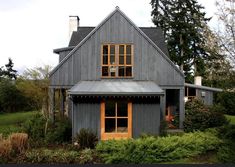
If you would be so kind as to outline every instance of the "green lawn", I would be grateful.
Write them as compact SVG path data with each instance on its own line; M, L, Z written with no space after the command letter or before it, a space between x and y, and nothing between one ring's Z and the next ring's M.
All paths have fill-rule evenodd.
M5 136L13 132L20 132L22 128L22 123L23 123L35 114L38 112L32 111L30 112L24 112L10 113L6 113L0 114L0 134L3 134Z
M231 124L235 125L235 116L229 115L225 115L228 120L230 120L230 124Z

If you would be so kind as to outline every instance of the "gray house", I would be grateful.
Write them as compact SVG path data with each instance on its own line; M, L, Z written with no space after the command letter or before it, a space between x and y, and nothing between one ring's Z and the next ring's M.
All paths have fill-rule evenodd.
M79 27L79 17L71 17L75 22L76 28L71 35L69 46L64 48L55 49L53 52L59 54L59 63L50 74L51 113L54 115L55 109L55 91L59 92L60 102L60 110L63 114L66 110L72 121L73 135L79 132L80 128L89 128L96 132L100 140L124 138L135 138L144 133L159 134L160 122L165 118L166 112L171 111L176 115L179 121L177 128L183 128L184 110L185 86L192 86L190 85L185 85L184 75L171 61L168 57L168 53L162 32L159 28L153 27L137 27L118 7L110 14L96 27Z

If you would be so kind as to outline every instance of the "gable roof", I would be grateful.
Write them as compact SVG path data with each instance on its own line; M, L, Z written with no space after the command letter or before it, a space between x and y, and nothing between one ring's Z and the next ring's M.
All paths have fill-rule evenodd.
M135 25L135 23L130 20L119 8L120 7L116 7L116 9L110 14L96 27L76 46L54 69L50 72L49 76L53 75L59 68L65 62L66 62L69 57L71 57L71 55L87 41L99 28L103 25L117 12L119 12L134 28L150 43L160 54L181 76L184 77L184 75L182 71L176 66L156 44L143 32L140 28Z
M162 32L161 28L157 27L138 27L158 46L167 56L169 55L166 44L164 40L163 32ZM95 27L78 27L77 31L74 31L72 34L68 47L72 50L71 47L78 45ZM62 48L54 50L55 53L57 53L61 51L66 50L66 48ZM62 49L64 50L61 50Z

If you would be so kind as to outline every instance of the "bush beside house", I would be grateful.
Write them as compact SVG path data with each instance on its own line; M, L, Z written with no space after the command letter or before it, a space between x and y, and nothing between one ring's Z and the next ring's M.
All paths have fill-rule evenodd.
M228 123L228 122L225 116L221 112L217 112L215 111L219 111L213 107L209 107L205 105L204 105L202 101L198 99L196 99L186 103L185 108L185 112L184 131L187 132L191 132L195 130L198 130L203 131L208 128L218 127Z

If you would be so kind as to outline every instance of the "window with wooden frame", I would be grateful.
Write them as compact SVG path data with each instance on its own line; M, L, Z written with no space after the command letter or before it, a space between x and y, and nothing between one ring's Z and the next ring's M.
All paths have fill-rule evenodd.
M131 135L132 131L132 103L125 100L106 100L101 103L101 139L103 140L112 139L129 138L133 135Z
M102 69L102 77L105 78L128 78L133 77L133 45L129 44L103 44L101 50L102 50L101 57L102 63L101 61Z

